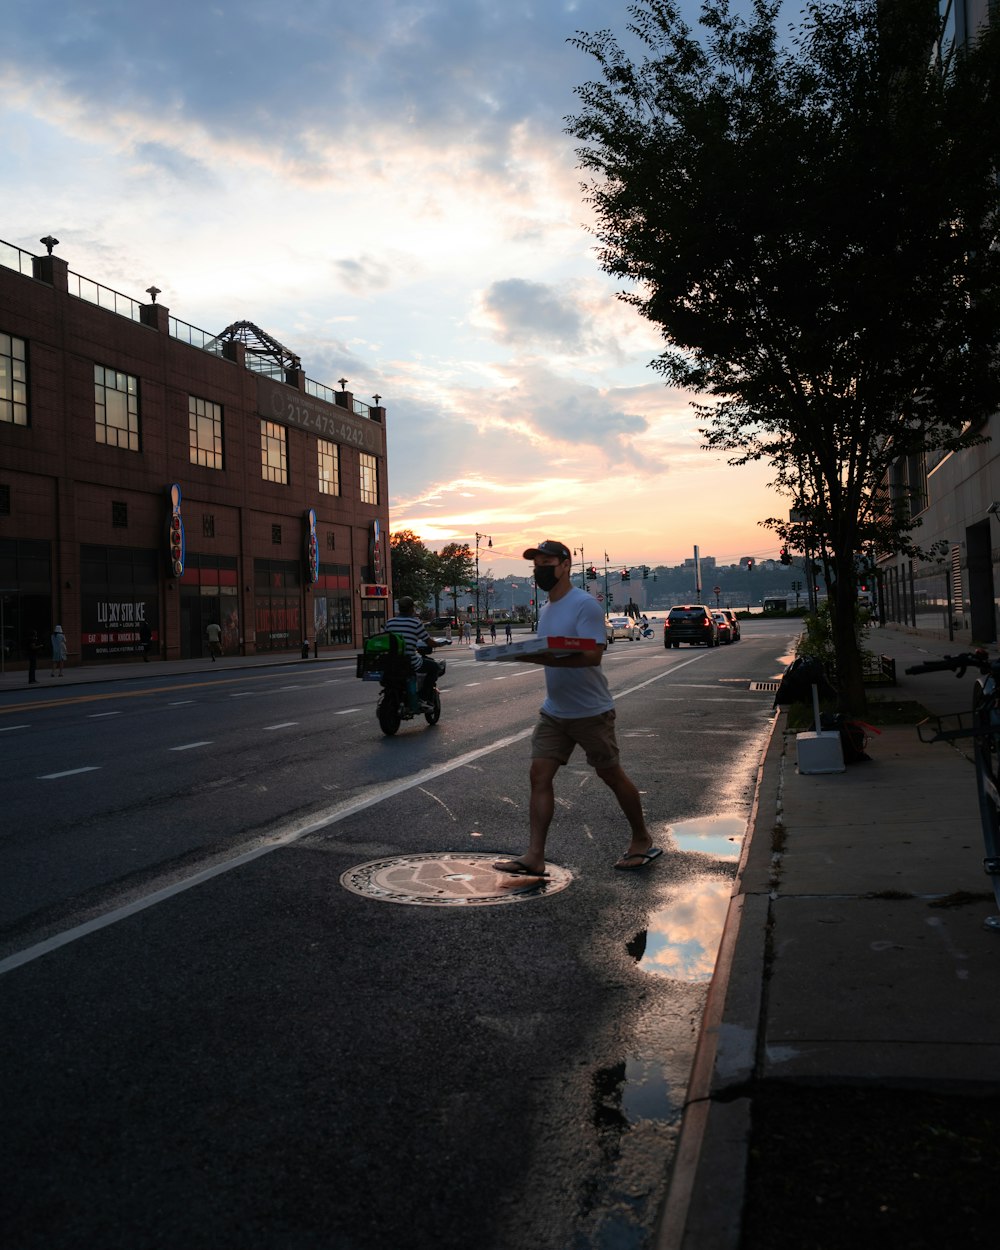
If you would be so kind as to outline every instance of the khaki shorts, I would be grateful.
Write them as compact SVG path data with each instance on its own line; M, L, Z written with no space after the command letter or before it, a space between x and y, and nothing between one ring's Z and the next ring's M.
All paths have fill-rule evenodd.
M619 751L615 730L616 713L613 709L591 717L566 719L553 717L543 712L533 732L531 743L531 757L555 760L565 766L577 744L585 751L587 763L596 769L615 767L619 764Z

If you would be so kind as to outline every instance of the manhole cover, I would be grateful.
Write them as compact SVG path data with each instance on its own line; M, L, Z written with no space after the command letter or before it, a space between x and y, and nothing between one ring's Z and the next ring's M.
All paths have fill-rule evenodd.
M343 873L340 879L342 886L352 892L381 901L422 906L485 906L525 901L556 893L566 888L572 879L570 871L552 864L547 864L548 878L520 878L499 873L491 866L501 855L435 853L392 857L357 865Z

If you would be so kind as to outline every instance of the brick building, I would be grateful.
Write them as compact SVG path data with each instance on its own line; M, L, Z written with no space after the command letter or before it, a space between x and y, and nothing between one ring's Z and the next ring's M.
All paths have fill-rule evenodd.
M225 654L297 650L304 643L350 648L381 627L388 602L388 503L384 407L357 402L342 378L339 392L306 378L297 356L250 322L239 322L214 336L171 317L152 287L145 305L72 272L49 237L40 256L0 242L0 627L5 665L20 662L26 635L35 628L44 640L58 622L67 634L71 663L135 658L143 620L152 628L152 653L166 659L207 655L206 626L215 621L222 627Z

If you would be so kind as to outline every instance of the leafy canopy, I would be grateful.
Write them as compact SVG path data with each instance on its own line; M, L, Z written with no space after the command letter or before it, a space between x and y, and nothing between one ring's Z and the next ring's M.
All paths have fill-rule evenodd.
M631 284L621 296L660 328L667 346L654 365L670 383L710 398L697 404L707 447L730 452L733 465L764 459L801 521L764 520L780 537L822 554L833 608L839 669L852 705L863 705L860 662L853 630L859 551L916 550L910 536L921 500L884 489L892 465L908 462L918 488L925 456L973 444L984 421L1000 404L1000 22L995 21L967 51L941 49L935 0L818 0L807 5L789 39L778 37L776 0L754 0L748 19L732 14L729 0L704 0L700 20L705 38L695 39L673 0L646 0L630 5L628 33L643 56L632 59L611 31L580 35L573 42L596 61L603 77L578 88L582 111L567 120L583 168L594 175L585 192L596 213L600 265Z
M778 39L776 2L756 0L746 21L732 14L728 0L707 0L702 9L703 43L694 37L671 0L630 5L629 31L646 55L634 62L608 30L573 41L598 62L604 78L579 88L583 109L568 121L583 167L600 176L586 188L597 215L601 267L633 284L622 297L661 328L668 347L654 364L670 383L714 397L700 406L707 446L733 452L732 464L763 459L775 466L777 484L813 522L815 542L847 557L874 542L886 550L904 545L913 520L906 500L887 501L880 488L894 459L963 446L1000 401L1000 254L997 250L1000 42L994 29L967 55L936 58L937 5L931 0L837 0L809 4L790 41ZM790 537L788 524L771 519L771 527Z

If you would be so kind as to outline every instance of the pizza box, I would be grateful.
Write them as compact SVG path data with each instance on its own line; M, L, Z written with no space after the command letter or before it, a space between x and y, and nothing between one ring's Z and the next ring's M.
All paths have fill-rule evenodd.
M476 660L493 661L517 661L540 655L554 656L571 654L578 651L599 649L600 644L593 639L558 636L543 636L523 639L507 644L487 645L476 648L474 655Z

